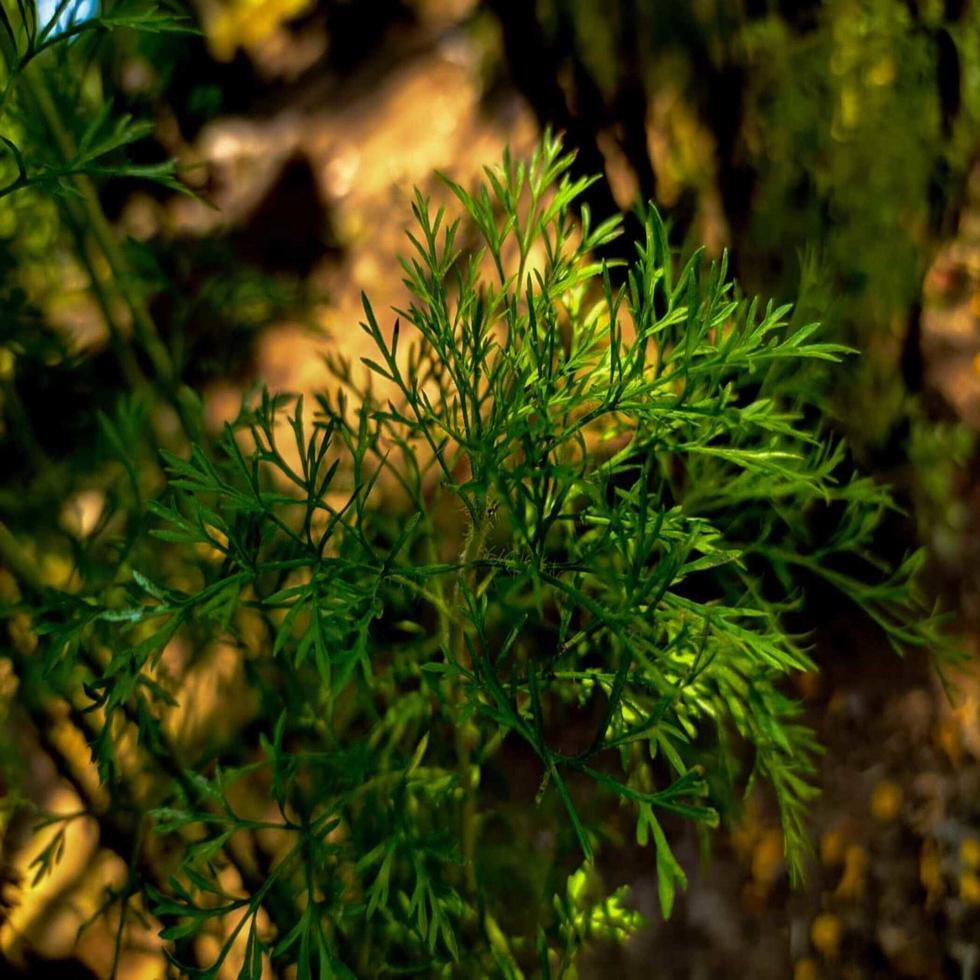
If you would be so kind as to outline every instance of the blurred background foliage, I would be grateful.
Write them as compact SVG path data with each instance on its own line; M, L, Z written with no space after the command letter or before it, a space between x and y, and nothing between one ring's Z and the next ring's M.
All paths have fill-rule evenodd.
M970 644L977 624L978 486L974 439L980 414L980 4L966 0L194 0L174 7L198 33L90 30L42 55L52 112L15 88L3 106L0 134L21 148L27 172L42 175L72 158L51 130L63 125L70 145L98 148L122 178L93 180L101 226L78 193L53 194L43 180L0 195L0 599L7 609L0 707L11 736L3 742L5 902L0 948L11 969L66 977L70 968L107 976L114 957L111 934L92 929L75 939L109 882L123 888L124 860L83 821L67 824L67 856L52 875L32 886L37 844L21 801L65 813L98 797L84 746L85 722L67 694L69 678L42 679L30 662L39 640L16 600L33 582L92 592L133 562L172 563L174 575L192 574L163 548L141 556L141 503L161 490L160 448L179 449L190 435L217 433L253 384L313 392L326 376L320 356L334 348L357 355L360 290L371 290L379 309L402 301L396 257L412 185L439 194L431 174L438 168L467 185L507 142L521 153L547 124L567 135L581 173L606 172L587 202L598 219L653 198L669 219L675 247L729 248L743 290L790 300L864 355L835 371L832 394L837 423L875 472L899 482L911 516L892 527L898 550L920 538L932 546L936 584L954 601ZM797 691L829 746L814 823L820 857L804 891L789 894L774 817L761 800L680 905L666 955L658 925L593 969L650 976L653 949L663 976L695 976L745 957L759 976L974 976L980 959L980 701L969 675L951 706L921 665L879 667L876 645L838 608L816 609L826 676ZM237 690L234 672L212 649L191 657L198 727ZM120 976L159 976L161 957L150 927L122 956ZM609 870L632 883L648 913L656 887L641 867ZM17 182L21 164L9 153L0 164L0 188ZM134 118L123 132L105 130L109 104Z

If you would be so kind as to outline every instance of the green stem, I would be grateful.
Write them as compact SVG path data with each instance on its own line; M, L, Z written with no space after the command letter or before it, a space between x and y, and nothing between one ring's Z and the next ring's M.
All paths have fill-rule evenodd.
M471 895L476 896L478 887L475 862L478 825L477 801L473 775L472 740L462 724L456 724L454 735L459 774L464 793L461 816L461 840L467 887ZM487 537L492 526L492 518L486 504L470 527L460 557L461 567L457 575L451 606L456 616L456 620L451 651L460 663L470 667L470 658L466 649L464 620L459 611L461 607L464 577L471 573L471 567L483 553ZM459 687L456 692L457 705L462 706L464 699L464 691Z
M130 289L123 288L130 278L125 258L115 234L102 210L94 183L86 175L77 175L70 179L80 194L80 204L92 233L104 255L115 279L132 311L134 332L150 359L159 378L165 383L173 384L176 379L174 367L168 351L160 339L155 326L142 299ZM64 158L71 161L76 155L74 141L62 121L53 99L41 74L35 70L23 73L23 82Z
M158 382L175 409L187 434L193 438L199 434L189 390L181 385L178 373L168 350L161 339L143 298L132 286L132 274L115 232L103 212L96 187L87 175L77 175L70 178L78 196L80 213L105 259L115 284L131 311L134 334L149 359ZM39 70L33 65L20 76L26 91L49 130L62 156L69 162L76 156L76 148L72 137L63 122L53 98Z
M76 243L76 251L88 275L91 291L102 313L109 335L110 341L127 384L134 390L146 387L148 383L131 349L117 323L110 296L97 270L84 234L84 223L78 216L72 201L65 200L67 223Z

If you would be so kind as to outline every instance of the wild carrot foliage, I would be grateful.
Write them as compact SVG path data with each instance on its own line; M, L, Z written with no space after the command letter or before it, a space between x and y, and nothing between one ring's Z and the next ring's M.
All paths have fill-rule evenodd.
M361 364L331 352L332 385L310 403L283 393L250 397L219 439L207 440L165 348L149 359L159 397L173 406L189 440L160 450L168 482L147 494L126 447L145 430L128 416L137 401L124 399L103 430L131 485L128 543L107 572L60 589L33 580L6 531L4 558L24 580L16 609L29 612L40 646L14 659L39 691L66 698L87 731L110 806L91 809L106 834L127 841L133 869L124 889L109 892L102 915L155 915L180 975L215 976L230 956L242 958L241 977L260 978L266 960L308 976L447 975L572 976L579 952L597 939L623 941L643 925L623 889L604 881L601 858L634 837L656 881L665 917L687 878L670 845L682 822L714 828L754 779L769 785L779 806L789 869L802 872L816 746L785 683L796 672L814 670L804 624L806 584L819 580L870 616L897 650L948 648L915 583L919 554L892 568L875 550L875 533L893 504L887 490L850 470L846 449L821 421L824 372L847 352L780 308L741 297L720 263L695 254L679 269L659 214L648 207L632 263L611 267L594 258L619 231L615 220L593 228L559 141L547 134L528 162L505 157L475 190L451 183L453 214L417 195L402 271L410 302L389 317L364 300L364 330L375 350ZM203 736L189 725L181 673L205 667L216 647L233 650L242 696ZM79 156L32 171L11 148L21 185L75 179ZM40 44L29 19L7 32L14 45ZM136 342L154 346L149 324L141 334L138 290L131 317ZM83 185L68 195L96 214L98 199ZM221 936L215 956L203 959L203 935ZM43 852L39 872L58 857L56 845Z

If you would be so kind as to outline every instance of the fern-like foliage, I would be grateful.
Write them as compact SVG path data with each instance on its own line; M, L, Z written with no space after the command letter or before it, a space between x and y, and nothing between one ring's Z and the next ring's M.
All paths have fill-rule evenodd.
M188 32L187 19L161 5L138 0L107 0L103 4L63 0L37 7L32 0L16 0L15 4L0 3L0 49L3 55L3 73L0 82L0 137L12 174L0 188L0 198L33 185L60 194L70 188L69 178L130 176L153 180L180 191L185 187L175 179L173 162L146 166L127 163L118 152L149 134L153 124L137 122L104 104L77 134L59 124L56 132L37 136L54 118L56 93L48 91L38 72L54 76L52 59L64 73L59 81L66 89L78 84L77 61L68 57L72 41L121 28L151 32ZM80 101L84 98L76 87L73 96Z
M813 669L805 625L805 589L814 582L864 611L895 647L950 655L948 641L915 585L921 554L893 566L881 558L876 535L893 504L887 490L851 471L846 450L824 427L820 396L827 371L848 353L781 309L741 298L720 264L695 255L678 269L660 215L648 209L632 263L611 267L594 259L620 230L614 220L594 228L559 142L548 134L527 163L506 157L474 192L447 181L457 218L417 194L403 274L409 300L391 323L363 302L372 354L360 363L331 352L332 387L310 400L261 393L214 442L201 438L200 407L147 310L144 286L99 206L99 183L141 176L181 190L171 165L132 166L125 152L148 128L116 114L81 83L100 37L110 30L186 31L174 10L141 0L77 4L0 0L0 194L4 208L53 197L102 312L128 391L99 420L108 504L95 536L71 542L75 573L62 589L51 588L20 547L27 530L0 525L1 611L16 626L2 642L20 683L19 704L43 737L45 699L62 698L72 724L87 734L109 804L82 792L81 810L37 815L50 836L29 870L35 884L61 859L70 822L91 816L131 868L95 913L112 917L121 949L128 920L157 921L178 975L215 977L232 963L244 979L295 966L297 977L420 975L571 977L579 954L596 941L622 942L643 925L623 887L605 886L601 858L632 836L648 858L666 917L687 877L670 844L684 822L711 829L755 779L771 787L782 817L789 870L802 873L816 746L785 683L794 672ZM10 275L1 340L16 372L40 347L42 315ZM193 703L195 676L215 684L214 658L230 651L236 698L200 718ZM58 471L34 446L35 484L57 502ZM178 434L153 430L150 419L163 403L180 423ZM16 387L3 375L5 410L17 410ZM154 456L169 474L161 492ZM17 754L3 745L5 774Z
M605 893L594 861L628 830L649 853L665 917L687 878L669 843L680 821L711 828L753 777L771 785L781 813L789 868L802 871L816 746L783 682L813 666L806 637L795 632L806 584L818 578L869 614L897 649L949 650L941 629L914 586L918 555L892 569L875 556L875 531L893 504L886 489L850 472L846 450L820 422L820 371L847 353L781 309L740 298L720 264L695 255L678 271L659 215L651 207L632 264L612 268L592 258L618 231L616 221L593 227L558 140L547 135L528 163L506 157L473 193L448 180L461 216L453 218L418 194L403 272L410 300L391 325L365 299L362 325L376 352L357 365L337 351L328 357L336 383L315 402L267 393L249 403L216 444L166 456L170 487L148 507L170 577L148 561L95 596L48 595L43 655L51 676L83 676L98 724L92 750L104 781L121 794L135 768L158 774L153 791L135 803L181 855L179 867L140 888L181 972L211 978L232 954L242 957L241 977L259 978L267 958L309 976L568 974L580 949L596 937L621 941L642 925L620 891ZM165 658L177 643L203 656L218 642L234 647L250 698L245 725L223 740L180 737L181 689ZM192 940L227 923L216 959L198 963Z

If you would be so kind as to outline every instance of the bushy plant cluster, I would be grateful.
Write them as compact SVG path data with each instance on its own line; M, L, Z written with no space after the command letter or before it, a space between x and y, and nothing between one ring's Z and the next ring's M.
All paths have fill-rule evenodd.
M686 822L706 831L737 812L739 799L756 780L769 787L779 807L790 872L802 873L816 744L786 686L793 674L814 669L805 625L805 587L817 580L868 615L897 650L949 648L915 581L920 554L893 567L879 556L875 533L893 503L886 489L852 471L845 448L822 423L823 370L847 353L782 308L741 297L722 262L707 264L699 252L678 269L657 211L646 209L631 261L618 265L594 257L620 232L618 218L595 224L577 204L592 180L572 177L559 141L547 134L530 161L505 159L472 191L449 181L456 217L417 194L402 273L409 299L391 322L364 300L364 329L374 350L362 363L330 353L333 386L309 400L268 392L251 395L218 440L203 437L199 411L129 279L109 281L128 300L138 369L154 378L102 416L103 445L117 456L118 520L101 528L96 564L85 540L76 541L72 576L57 588L34 571L21 533L0 526L3 562L19 583L5 610L27 620L37 645L1 641L22 681L23 711L60 697L89 742L108 802L86 804L106 843L124 852L131 874L101 907L123 942L128 921L154 918L178 975L213 977L233 962L245 979L294 964L299 976L573 976L578 955L597 941L623 942L643 924L623 888L604 880L602 856L637 842L667 917L687 877L670 844ZM94 141L33 170L18 145L15 182L51 184L102 222L91 188L65 182L102 176ZM192 678L231 650L236 698L195 719ZM38 49L46 38L25 19L7 32L15 51ZM159 402L184 429L166 438L151 423ZM163 458L167 485L146 480L137 459ZM59 857L58 834L36 862L39 876ZM48 830L79 815L40 814ZM107 114L98 131L122 132ZM95 25L113 25L111 5Z

